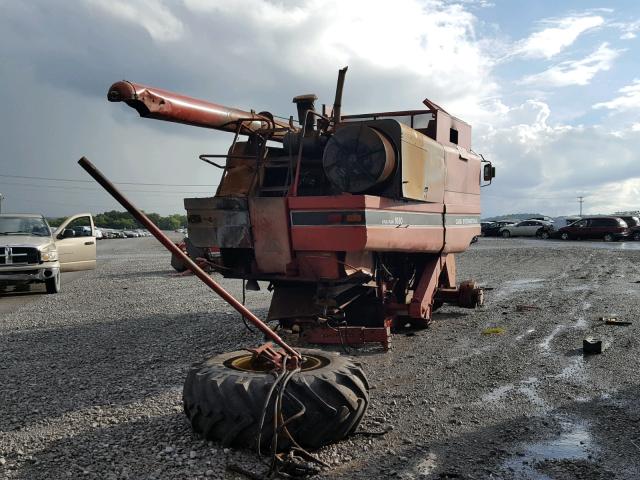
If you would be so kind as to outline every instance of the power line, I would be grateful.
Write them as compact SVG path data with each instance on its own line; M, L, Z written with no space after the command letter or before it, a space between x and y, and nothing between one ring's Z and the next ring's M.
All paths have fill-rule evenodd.
M38 180L69 182L96 183L92 180L68 179L60 178L42 177L30 176L12 175L0 174L0 177L9 178L29 179ZM213 185L207 184L177 184L155 183L131 182L111 182L113 183L123 185L131 185L154 186L197 187L210 187Z
M74 193L73 190L78 190L92 192L104 192L100 187L84 187L73 185L57 185L35 184L10 182L0 182L1 185L50 189L58 189L68 191L68 193ZM205 194L207 193L212 194L213 188L210 190L204 191L181 191L159 190L148 190L126 189L121 190L125 192L140 193L148 193L167 194L171 195L176 194L176 195L183 194L197 194L201 193ZM214 187L218 185L211 185Z

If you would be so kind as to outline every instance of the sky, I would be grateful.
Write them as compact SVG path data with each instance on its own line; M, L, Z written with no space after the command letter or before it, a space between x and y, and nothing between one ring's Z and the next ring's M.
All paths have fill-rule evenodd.
M296 95L314 92L321 103L332 103L338 68L348 65L343 101L343 114L422 108L426 97L472 125L472 148L494 163L498 174L492 185L482 189L482 216L534 211L552 216L578 214L578 196L584 196L584 213L607 213L640 208L640 1L623 1L377 0L310 0L288 1L248 0L0 0L0 187L3 211L37 212L52 216L120 208L75 162L84 154L141 208L162 214L183 213L183 197L213 195L220 171L198 160L200 153L225 153L232 134L139 118L133 109L105 100L110 84L125 79L244 109L266 110L285 117L296 113L291 100Z

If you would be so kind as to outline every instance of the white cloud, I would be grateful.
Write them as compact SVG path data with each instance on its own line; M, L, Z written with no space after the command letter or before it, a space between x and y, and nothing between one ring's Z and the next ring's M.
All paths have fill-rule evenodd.
M619 56L622 50L616 50L609 47L607 43L602 43L597 50L586 57L582 59L562 62L540 73L528 76L523 79L519 83L543 86L560 87L564 87L572 85L588 85L592 79L598 72L605 71L610 69L614 60Z
M539 58L552 58L566 48L573 44L580 35L587 31L603 25L604 19L600 16L572 16L564 18L544 21L551 26L534 33L517 45L513 54L521 54L528 57Z
M623 94L609 101L598 103L592 106L595 109L606 109L618 111L640 110L640 79L635 79L633 83L622 88L618 92Z
M537 212L553 215L576 213L575 197L579 192L588 195L588 213L608 213L614 211L640 208L640 197L637 193L640 186L640 174L637 169L638 157L636 146L640 138L640 131L612 132L603 126L573 126L554 123L551 108L545 102L531 100L511 109L504 115L503 123L477 139L478 149L497 166L498 176L492 186L483 191L483 211L498 214L505 214L517 212Z
M182 36L184 27L182 23L161 0L138 0L134 1L120 0L84 0L87 4L101 10L101 11L121 20L140 25L146 30L153 39L159 42L175 41Z
M433 96L435 101L446 103L449 110L461 115L482 111L482 99L495 93L497 87L491 76L493 62L477 39L475 30L477 19L461 5L435 0L400 0L393 2L355 0L346 2L341 0L306 0L290 5L261 0L241 0L230 2L219 0L184 0L186 7L204 18L227 25L236 25L251 35L236 35L231 46L246 57L247 64L251 64L251 57L267 56L284 72L299 76L311 77L310 71L319 76L329 75L334 78L338 66L349 65L361 72L367 71L376 72L379 79L408 79L401 88L409 84L416 95L414 107L426 96ZM388 95L378 95L377 104L387 100L390 109L395 97L408 97L407 91L398 92L399 83L389 85ZM366 88L376 83L371 79Z
M621 33L620 39L625 40L631 40L637 38L637 32L640 31L640 20L636 20L629 22L620 22L612 23L611 26L619 29Z

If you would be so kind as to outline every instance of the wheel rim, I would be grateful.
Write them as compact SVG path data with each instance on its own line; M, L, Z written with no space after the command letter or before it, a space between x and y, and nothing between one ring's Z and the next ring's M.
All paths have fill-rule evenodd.
M561 238L564 240L568 240L569 237L568 234L564 233L561 236Z
M273 366L267 362L257 363L253 361L253 354L245 354L230 359L224 362L225 366L235 370L247 372L260 373L265 373L273 370ZM302 371L309 371L324 367L329 363L329 360L323 357L311 354L311 355L303 355Z
M611 241L612 241L613 237L610 235L608 234L604 236L604 240L608 242Z

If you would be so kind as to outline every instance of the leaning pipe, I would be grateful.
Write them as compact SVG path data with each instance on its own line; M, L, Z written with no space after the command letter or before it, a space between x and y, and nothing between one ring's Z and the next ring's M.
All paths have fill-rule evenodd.
M290 346L261 320L250 311L214 280L179 248L141 211L130 202L86 157L82 157L77 163L86 171L137 220L151 233L157 238L159 242L173 254L178 256L197 277L270 339L285 350L287 354L298 359L302 358L300 354Z
M285 122L271 118L266 114L258 114L197 99L161 89L123 80L115 83L108 89L107 99L112 102L124 102L138 112L141 117L156 119L235 133L238 128L238 122L242 123L241 134L249 134L259 131L274 130L269 140L281 141L287 132L297 130Z

